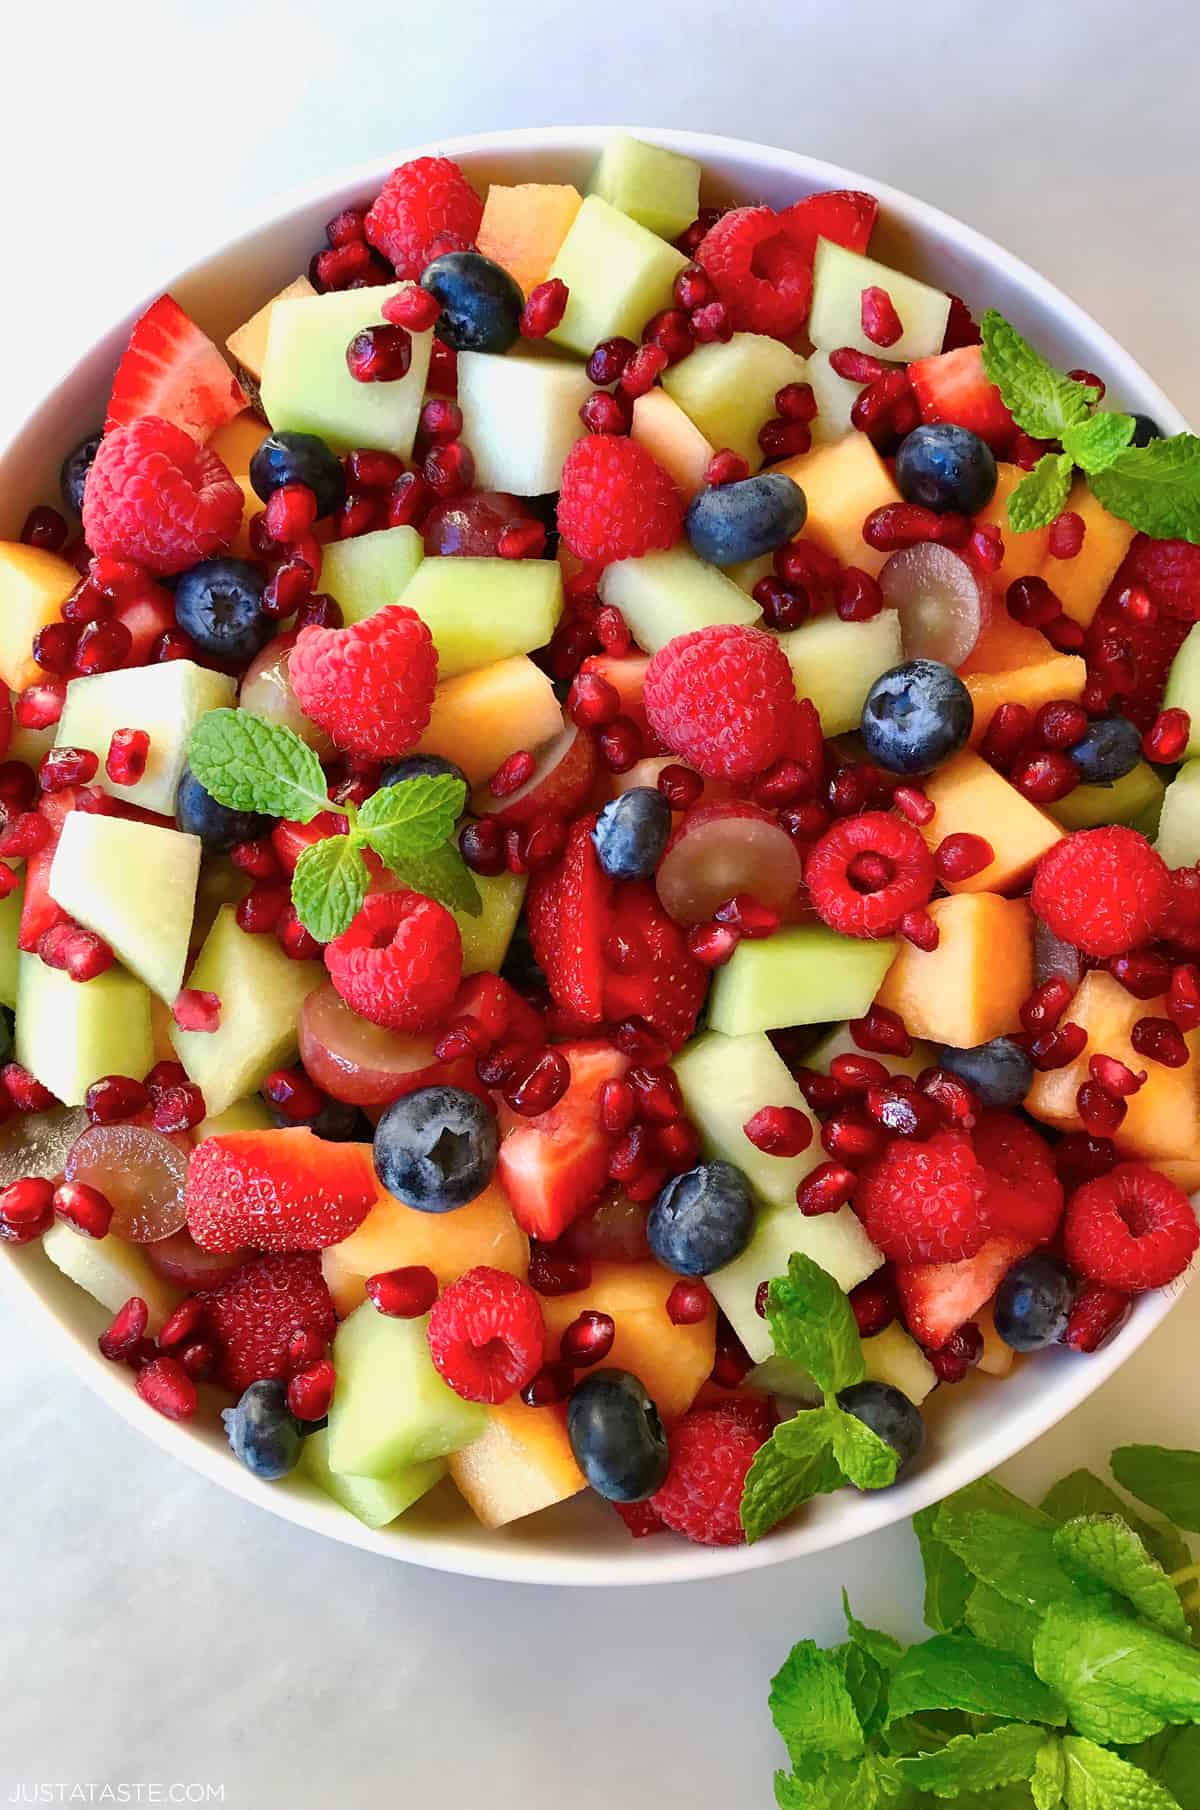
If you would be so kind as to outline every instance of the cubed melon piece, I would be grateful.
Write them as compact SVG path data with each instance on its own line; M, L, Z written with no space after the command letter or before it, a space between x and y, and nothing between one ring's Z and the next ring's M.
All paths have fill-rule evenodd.
M404 1465L382 1478L372 1478L344 1475L333 1471L329 1463L329 1428L321 1428L305 1437L300 1468L317 1486L371 1529L378 1529L391 1523L422 1497L447 1474L448 1464L444 1457L421 1463Z
M549 678L525 655L517 655L488 666L454 676L437 686L429 725L417 745L416 752L438 754L456 763L473 787L488 779L509 755L524 748L531 751L553 740L563 730L563 717Z
M868 693L875 680L903 660L901 630L897 611L885 608L875 617L863 622L844 621L830 611L777 638L792 667L798 696L811 699L819 714L824 735L833 736L858 729Z
M547 1357L557 1359L562 1334L581 1312L595 1311L611 1315L615 1325L615 1339L605 1365L626 1370L639 1378L665 1421L685 1413L711 1372L715 1356L716 1309L696 1324L677 1326L671 1321L665 1304L679 1277L651 1260L626 1263L594 1262L591 1283L586 1289L562 1296L544 1297L541 1303L547 1331Z
M233 476L240 481L244 477L248 480L249 467L254 455L270 431L266 424L255 414L248 410L244 410L216 430L207 442L208 449L217 454ZM261 501L255 496L254 509L262 509Z
M633 406L632 438L642 444L662 468L666 470L684 496L689 499L705 485L708 466L716 451L705 436L668 392L660 387L655 387L636 399Z
M892 940L866 941L842 936L822 924L805 924L782 929L767 939L741 941L728 963L716 970L708 1004L709 1028L731 1037L777 1028L863 1017L896 956L897 944Z
M791 478L803 489L809 509L802 537L832 554L843 565L854 566L874 576L889 555L870 548L861 534L865 519L874 509L903 501L884 462L866 435L854 432L833 443L815 446L809 451L775 468Z
M556 560L452 556L423 559L404 592L402 602L420 616L430 630L437 650L440 681L546 646L564 608L561 570Z
M997 461L997 483L992 498L975 516L976 526L997 526L1003 539L1004 553L1002 563L991 576L996 597L1002 604L1007 587L1019 577L1039 574L1048 556L1048 527L1018 533L1012 529L1008 517L1007 502L1012 493L1028 474L1023 468L1005 461Z
M1015 1362L1016 1354L1013 1348L1002 1339L996 1329L993 1304L989 1303L975 1315L975 1321L983 1340L983 1350L976 1366L981 1373L996 1378L1003 1378L1010 1374Z
M982 741L996 709L1003 703L1019 703L1034 713L1045 703L1065 698L1079 699L1086 681L1086 663L1081 657L1057 652L1040 632L1020 626L998 605L968 658L963 663L959 672L972 698L974 717L970 740L973 747Z
M195 1142L200 1143L209 1137L238 1132L269 1130L277 1128L277 1123L260 1094L254 1094L236 1102L220 1113L207 1116L194 1131ZM168 1043L167 1056L173 1058L173 1052Z
M14 542L0 542L0 679L14 691L20 691L46 675L30 653L33 639L41 628L60 618L61 606L81 579L75 566L49 551Z
M555 1406L530 1408L518 1396L488 1410L485 1428L475 1441L450 1456L449 1466L451 1478L478 1519L488 1528L499 1528L574 1496L587 1486L574 1458L566 1430L564 1410Z
M746 459L755 472L764 460L757 436L765 423L776 415L774 399L778 390L788 384L808 382L807 361L779 341L763 335L737 332L725 343L718 342L697 346L688 356L663 372L662 385L716 450L730 449Z
M216 993L221 1003L221 1021L215 1033L190 1032L171 1024L170 1038L177 1057L202 1092L210 1116L257 1090L270 1071L294 1060L298 1049L298 1015L305 996L326 979L321 963L290 961L272 937L243 933L236 921L234 906L222 906L188 978L188 986ZM134 1072L110 1067L102 1072Z
M528 876L506 872L496 875L474 874L474 878L482 903L480 915L473 916L464 910L452 910L459 927L462 944L463 974L468 975L487 971L498 972L506 956L520 913L528 883Z
M814 445L825 444L839 440L852 431L851 412L865 385L840 376L833 368L828 352L816 350L808 357L808 379L813 391L818 413L810 425Z
M933 1367L913 1338L894 1320L884 1331L861 1341L866 1380L889 1384L918 1406L932 1391L938 1380ZM820 1406L821 1394L809 1372L795 1360L774 1356L759 1364L746 1380L747 1387L808 1405Z
M1079 830L1106 824L1122 824L1137 828L1153 840L1158 833L1166 788L1158 773L1145 760L1140 760L1129 772L1109 785L1095 784L1077 786L1071 793L1047 806L1048 813L1067 830ZM1200 857L1200 829L1198 825L1197 854L1193 859Z
M666 241L677 239L698 216L701 167L694 159L626 135L616 135L608 141L589 179L588 194L600 197Z
M80 923L105 939L120 960L164 1001L173 1003L182 985L188 952L202 850L199 837L140 821L76 810L67 814L50 869L49 890L52 899Z
M334 598L340 606L345 625L353 624L399 601L424 557L422 537L413 526L404 525L326 544L322 551L320 589Z
M967 832L984 836L993 849L994 859L978 873L964 880L943 882L950 893L977 892L1003 893L1023 888L1043 854L1063 837L1063 829L978 755L965 750L939 768L924 781L923 788L935 808L935 816L921 831L932 850L949 835Z
M737 1167L762 1201L777 1204L794 1203L796 1188L815 1165L824 1159L817 1125L792 1074L764 1032L729 1037L710 1030L689 1042L672 1061L686 1110L699 1135L705 1155ZM763 1106L788 1107L805 1115L813 1123L814 1135L808 1148L796 1156L783 1157L762 1152L745 1136L744 1125Z
M346 346L359 331L380 324L382 304L407 285L397 284L278 300L271 313L260 387L261 404L274 430L316 433L338 452L366 446L410 459L426 381L433 338L432 330L412 333L411 367L403 378L386 382L360 383L351 375L346 362Z
M1200 622L1190 628L1170 667L1163 699L1163 708L1181 708L1188 712L1190 720L1190 732L1185 754L1189 759L1200 755Z
M847 1023L835 1027L817 1041L804 1055L805 1066L827 1075L835 1058L844 1054L860 1055L869 1054L872 1060L879 1062L893 1075L906 1075L916 1079L924 1069L936 1065L937 1053L932 1045L914 1039L911 1053L907 1056L872 1050L867 1053L856 1041Z
M479 486L525 497L540 496L559 490L563 464L574 443L586 433L579 411L594 389L583 366L547 357L461 352L458 359L458 403L463 413L463 437L475 460L476 481Z
M148 1333L155 1337L181 1298L180 1291L156 1273L141 1248L111 1233L98 1241L77 1233L65 1222L57 1219L43 1236L42 1245L47 1256L61 1272L114 1314L134 1295L145 1301L149 1312Z
M685 542L669 549L611 563L604 569L599 583L602 601L619 609L638 646L652 655L677 636L714 624L752 624L760 620L760 608L721 570L700 560Z
M596 194L586 197L568 230L547 276L565 282L570 295L563 319L549 336L552 341L586 358L598 342L620 335L638 342L644 324L654 314L671 305L672 285L688 259L673 247Z
M1200 759L1189 759L1179 770L1164 793L1156 845L1159 853L1170 868L1180 868L1193 865L1200 860Z
M1200 1030L1185 1034L1191 1059L1184 1066L1174 1069L1143 1059L1133 1048L1130 1037L1134 1024L1143 1017L1165 1016L1165 1000L1140 1001L1124 989L1114 977L1099 969L1087 972L1064 1016L1087 1032L1088 1042L1080 1057L1067 1067L1036 1074L1024 1106L1033 1116L1064 1131L1081 1130L1075 1104L1078 1087L1088 1079L1090 1057L1103 1053L1148 1076L1142 1087L1127 1099L1127 1113L1115 1139L1121 1153L1155 1162L1158 1158L1194 1160L1200 1147L1200 1096L1197 1089L1197 1053L1200 1049Z
M747 595L752 595L756 585L762 578L774 575L774 559L772 554L765 554L749 560L738 562L723 569L728 577L732 579Z
M878 992L878 1003L898 1013L913 1036L966 1049L1020 1028L1019 1007L1033 988L1033 918L1026 901L977 891L931 901L927 909L940 930L938 948L927 952L903 942Z
M17 990L20 921L24 896L24 882L20 879L14 889L0 901L0 1004L14 1009L16 1004Z
M1200 1190L1200 1156L1181 1159L1167 1159L1156 1161L1155 1168L1187 1193L1193 1194Z
M58 725L52 725L43 729L24 728L14 721L8 752L8 758L18 760L31 767L36 768L44 756L54 744Z
M862 329L862 298L864 290L875 287L885 290L891 300L903 328L902 336L886 348L887 358L906 362L940 353L950 309L950 296L907 275L826 239L818 239L813 263L813 297L807 331L815 346L828 351L847 345L877 357L881 349Z
M526 295L546 277L583 200L577 189L568 184L528 184L504 185L493 183L488 189L476 242L478 251L507 270Z
M365 1284L369 1276L396 1268L422 1265L432 1269L442 1287L447 1286L475 1264L484 1264L524 1278L528 1268L528 1240L514 1220L506 1194L498 1182L493 1182L480 1196L455 1212L443 1214L420 1213L384 1191L356 1231L321 1253L322 1269L339 1317L345 1319L366 1299Z
M174 816L177 789L186 761L191 732L201 716L214 709L234 705L237 684L233 677L204 668L189 660L178 660L73 679L69 684L57 734L57 745L92 750L102 763L96 782L112 795L162 815ZM123 785L107 779L103 767L114 730L133 726L147 731L151 742L144 776L135 784Z
M1048 552L1039 572L1060 599L1064 613L1085 627L1090 624L1111 582L1129 549L1135 530L1130 524L1110 514L1096 498L1083 477L1078 476L1072 488L1065 509L1079 515L1085 526L1085 536L1079 553L1071 559L1057 559Z
M787 1273L790 1256L798 1251L810 1257L847 1292L872 1275L884 1261L851 1207L845 1205L835 1213L809 1217L801 1215L794 1200L780 1205L760 1207L751 1240L738 1258L706 1277L707 1285L753 1361L761 1363L772 1355L774 1348L769 1326L757 1309L758 1292L762 1283Z
M268 301L226 339L226 347L239 366L257 381L261 378L273 310L276 304L294 299L313 297L318 294L306 275L301 275L294 279ZM214 445L222 429L209 444Z
M19 954L14 1042L16 1059L65 1105L82 1105L88 1088L103 1076L118 1074L141 1079L154 1063L149 991L141 981L117 965L85 983L74 982L64 971L47 967L36 954Z
M338 1474L384 1479L405 1466L443 1458L481 1436L487 1426L487 1409L458 1396L441 1378L428 1351L427 1318L405 1319L384 1316L367 1301L339 1326L331 1351L338 1379L329 1413L328 1466Z

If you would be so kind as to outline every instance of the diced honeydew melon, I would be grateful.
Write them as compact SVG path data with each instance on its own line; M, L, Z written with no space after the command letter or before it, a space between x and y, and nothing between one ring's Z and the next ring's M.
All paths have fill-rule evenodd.
M760 609L725 572L700 560L685 543L670 549L610 563L600 577L600 594L603 602L619 609L637 644L647 653L655 653L675 637L714 624L752 624L760 620Z
M150 992L140 980L117 965L85 983L73 981L65 971L48 967L36 954L20 953L18 964L15 1041L15 1058L65 1105L82 1105L88 1088L103 1076L117 1074L142 1079L154 1062Z
M66 817L50 869L49 888L52 899L76 920L105 939L121 962L170 1005L181 988L187 959L202 851L199 837L131 819L73 810Z
M498 972L507 953L526 892L529 877L504 872L498 875L475 875L474 879L482 901L482 912L477 917L460 910L452 911L461 933L464 975L489 971Z
M563 463L575 442L587 432L578 412L594 389L582 365L558 359L514 354L500 355L466 351L458 356L458 403L463 415L463 439L473 453L477 486L526 497L545 495L559 490Z
M695 160L624 134L609 139L590 177L587 193L600 197L663 239L675 240L696 219L699 209L700 166Z
M254 1094L236 1102L219 1113L207 1116L195 1130L194 1138L198 1143L209 1137L228 1133L274 1129L278 1123L259 1094Z
M321 1428L305 1437L300 1468L317 1486L371 1529L379 1529L394 1521L447 1475L447 1462L445 1458L401 1466L386 1476L373 1478L344 1475L332 1470L329 1463L329 1428Z
M14 889L0 901L0 1004L12 1008L16 1006L19 950L18 942L20 922L24 896L23 876Z
M781 1205L761 1207L749 1245L736 1260L706 1277L707 1285L752 1359L759 1364L773 1354L772 1335L765 1319L757 1312L756 1299L760 1284L787 1273L789 1256L800 1251L825 1269L847 1293L879 1268L884 1260L849 1205L834 1213L807 1218L798 1211L794 1199Z
M586 197L563 242L548 275L565 283L570 295L564 317L548 337L554 342L586 358L599 341L619 335L638 342L646 321L671 304L674 279L688 262L682 253L595 194Z
M488 1425L486 1408L462 1399L441 1379L430 1357L426 1333L429 1318L401 1319L383 1315L368 1300L343 1321L335 1337L332 1354L338 1381L329 1414L328 1465L338 1474L386 1479L402 1466L443 1458L479 1437Z
M705 1156L727 1162L739 1169L758 1196L768 1203L793 1205L797 1186L816 1164L824 1159L816 1123L794 1078L764 1032L731 1037L709 1031L693 1039L674 1059L673 1066L687 1111L699 1134ZM790 1107L804 1114L814 1124L814 1137L807 1150L787 1158L762 1152L744 1135L744 1124L762 1106Z
M707 469L716 451L697 427L667 392L657 385L634 401L631 437L643 445L672 479L685 497L689 499L705 485Z
M18 760L31 767L36 769L44 756L55 743L57 724L41 729L26 728L14 722L7 758Z
M79 581L79 572L71 562L50 551L17 542L0 541L0 679L14 691L21 691L45 675L31 653L32 640L42 627L59 618L61 606Z
M763 456L757 440L760 429L776 414L774 399L778 390L788 384L808 382L807 360L778 341L763 335L737 332L726 343L716 342L696 347L687 357L663 372L662 385L717 450L729 449L743 456L755 472L761 466Z
M557 560L450 556L426 558L417 568L401 600L428 625L437 648L439 681L543 647L549 642L563 609L562 572Z
M69 683L57 734L57 745L89 749L97 754L101 767L96 782L114 796L166 816L174 816L177 789L186 761L191 732L199 718L213 709L234 704L237 684L232 677L203 668L189 660L177 660L74 679ZM150 744L145 775L134 785L113 783L105 775L104 764L114 730L127 727L141 728L149 734Z
M830 612L779 636L779 642L792 667L798 696L811 699L820 715L823 734L833 737L858 728L868 692L876 679L903 660L899 614L886 608L866 622L844 621Z
M1084 829L1106 824L1121 824L1141 828L1146 819L1157 823L1165 792L1163 780L1147 762L1140 760L1134 768L1110 785L1086 784L1078 786L1068 795L1045 806L1047 813L1068 830Z
M723 569L726 576L730 578L748 595L752 595L756 584L764 577L774 576L774 563L772 554L765 554L752 559L740 562Z
M488 779L509 755L523 749L532 751L553 740L563 729L562 711L548 676L525 655L517 655L483 668L459 674L437 685L430 722L414 752L439 754L457 764L473 787Z
M889 1384L918 1406L931 1393L937 1382L936 1373L918 1345L898 1323L894 1322L882 1332L861 1341L866 1380ZM810 1374L794 1360L771 1355L747 1377L747 1387L797 1402L816 1405L822 1398Z
M264 304L225 341L227 349L240 367L257 381L261 376L272 314L277 303L300 298L313 297L317 292L306 275L301 275L294 279Z
M730 1037L777 1028L826 1023L865 1015L899 947L894 940L867 941L842 936L820 923L786 927L766 940L742 940L727 964L717 970L709 998L708 1021L712 1029Z
M433 331L411 332L411 365L403 379L362 384L351 375L346 362L347 346L359 331L382 324L382 304L408 285L397 284L278 300L272 309L260 385L261 404L274 430L317 434L338 452L365 446L410 459L427 378Z
M320 582L322 591L334 597L341 609L345 625L355 624L381 609L399 601L424 557L422 537L414 527L405 525L326 544L322 551Z
M180 1291L158 1275L147 1260L141 1248L111 1233L99 1240L81 1235L59 1219L43 1234L42 1245L47 1256L61 1272L114 1314L134 1295L145 1301L149 1311L148 1332L154 1337L181 1299Z
M932 357L942 349L950 307L950 296L911 277L825 239L818 239L814 260L813 298L807 332L816 346L827 351L847 346L897 362ZM862 291L876 286L887 292L903 327L902 337L884 349L864 334L862 322Z
M805 1066L824 1074L829 1074L833 1060L842 1054L865 1055L882 1064L892 1075L907 1075L914 1079L925 1069L936 1064L936 1053L933 1045L914 1039L911 1054L907 1056L863 1050L855 1040L847 1023L835 1027L822 1037L804 1054Z
M811 385L818 412L811 424L813 444L829 443L840 439L852 430L850 414L864 385L842 377L832 368L829 352L816 350L808 357L808 381Z
M1170 868L1182 868L1200 862L1200 759L1191 759L1181 768L1166 790L1163 798L1156 845L1158 852Z
M184 1031L172 1023L170 1040L190 1079L200 1087L210 1116L222 1113L231 1105L256 1091L271 1070L294 1060L298 1046L298 1016L304 998L327 977L321 963L290 961L272 937L248 934L239 928L233 906L221 907L188 979L188 986L215 993L220 1001L220 1024L215 1032Z
M1200 623L1196 623L1189 630L1173 660L1169 671L1163 698L1163 708L1181 708L1188 712L1190 723L1189 739L1184 754L1189 759L1200 755Z

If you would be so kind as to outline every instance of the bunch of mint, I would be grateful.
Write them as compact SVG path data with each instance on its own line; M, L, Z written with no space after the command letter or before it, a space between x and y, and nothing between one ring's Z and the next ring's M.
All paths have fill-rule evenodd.
M925 1571L925 1616L933 1637L910 1647L857 1621L846 1603L847 1641L829 1649L806 1640L795 1647L771 1685L770 1706L792 1768L776 1775L775 1796L781 1810L1131 1810L1200 1810L1200 1571L1183 1534L1200 1531L1200 1453L1130 1445L1112 1454L1112 1473L1122 1487L1159 1513L1147 1519L1100 1477L1081 1469L1059 1482L1035 1508L991 1480L980 1481L915 1517Z
M319 942L329 942L349 925L362 903L370 878L363 851L371 850L408 888L476 917L482 908L478 889L452 838L467 797L464 782L450 775L423 775L378 789L359 807L329 799L326 778L316 754L293 730L241 709L219 708L201 717L191 735L188 753L189 768L211 797L229 809L308 823L324 811L345 817L346 833L330 835L307 848L297 862L292 880L292 900L300 921Z

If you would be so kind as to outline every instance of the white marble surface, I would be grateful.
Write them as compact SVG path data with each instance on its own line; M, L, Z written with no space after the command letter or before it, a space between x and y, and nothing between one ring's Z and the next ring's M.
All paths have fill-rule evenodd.
M341 165L449 132L553 120L657 120L792 144L917 191L1012 246L1089 306L1198 420L1195 73L1198 30L1189 0L1047 6L1033 0L982 10L967 0L866 0L851 12L811 0L741 13L709 0L579 0L568 10L509 0L399 10L377 0L337 9L313 0L68 2L5 19L6 102L0 113L0 192L6 247L0 373L0 435L49 384L96 324L122 311L160 271L222 233L224 214ZM604 1594L522 1590L423 1573L322 1542L236 1501L171 1464L34 1346L22 1323L0 1324L0 1384L9 1454L0 1585L0 1800L36 1785L147 1788L218 1784L233 1810L361 1810L381 1802L499 1810L636 1810L685 1800L696 1810L768 1804L776 1750L765 1708L766 1679L796 1637L833 1635L841 1582L870 1618L915 1625L918 1571L909 1533L899 1529L822 1560L705 1586ZM1126 1437L1196 1442L1200 1296L1193 1292L1139 1357L1066 1425L1008 1468L1014 1481L1036 1486Z

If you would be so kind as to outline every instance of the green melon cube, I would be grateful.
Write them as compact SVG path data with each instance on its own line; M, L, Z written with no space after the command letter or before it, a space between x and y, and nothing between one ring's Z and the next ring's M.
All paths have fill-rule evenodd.
M886 609L867 622L845 622L832 613L822 615L798 628L780 635L778 640L792 667L798 696L810 698L819 712L824 735L834 736L858 729L867 695L875 680L903 660L899 616L895 610Z
M464 911L452 911L461 932L464 976L488 971L498 972L507 953L523 903L528 882L528 875L515 875L507 872L496 875L473 875L482 903L481 915L473 917Z
M709 998L708 1017L710 1028L729 1037L739 1037L751 1032L862 1017L872 1002L899 947L894 940L867 941L842 936L822 924L790 926L763 940L743 940L728 963L717 970Z
M90 750L98 755L101 767L96 782L114 796L165 816L174 816L178 782L186 762L189 739L196 721L210 710L235 704L236 682L232 677L202 668L189 660L177 660L79 678L70 681L57 733L57 745ZM144 728L150 735L150 745L145 775L134 785L119 785L107 779L103 768L114 730L125 727Z
M826 1270L847 1293L879 1268L884 1260L851 1207L845 1206L833 1214L805 1218L793 1200L760 1208L749 1244L736 1260L706 1277L707 1285L753 1360L763 1363L774 1351L771 1331L756 1306L760 1284L787 1273L790 1254L801 1251Z
M760 468L763 456L757 440L760 429L776 414L774 399L778 390L788 384L807 382L807 361L775 338L739 331L727 342L702 345L663 373L662 385L716 449L731 449L747 460L753 472Z
M862 1341L862 1350L867 1380L890 1384L917 1406L931 1393L937 1382L936 1373L920 1348L898 1323L894 1322L882 1332ZM812 1378L803 1366L790 1359L774 1356L764 1360L747 1379L747 1387L799 1402L817 1405L821 1398Z
M15 1058L66 1105L82 1105L88 1088L103 1076L117 1074L142 1079L154 1062L150 991L141 981L117 965L84 984L73 981L64 971L50 968L36 954L20 953L18 965L15 1041Z
M750 624L760 621L761 610L725 572L698 559L685 542L670 549L614 562L606 567L599 582L602 601L620 610L634 639L645 652L654 653L675 637L714 624Z
M444 1458L402 1466L389 1475L378 1478L343 1475L332 1470L329 1463L329 1429L323 1428L305 1437L300 1468L317 1486L371 1529L378 1529L395 1520L441 1480L448 1468Z
M98 1241L80 1234L59 1219L43 1234L42 1245L47 1257L57 1268L113 1314L134 1295L144 1300L149 1311L148 1332L154 1337L180 1300L180 1291L156 1273L140 1248L111 1233Z
M392 285L278 300L272 309L260 386L261 403L273 430L306 432L320 436L338 453L365 446L410 459L427 378L433 331L413 332L411 366L403 379L361 384L351 375L346 362L347 347L358 331L382 324L381 306L407 284Z
M209 1137L229 1133L274 1129L277 1123L260 1094L254 1094L236 1102L219 1113L207 1116L195 1130L195 1141L200 1142Z
M814 289L807 331L815 346L827 351L847 346L890 360L907 361L929 357L941 351L950 309L950 296L913 278L825 239L818 239L814 261ZM889 294L903 328L902 337L884 349L865 335L862 325L862 295L865 288L879 287Z
M827 352L816 350L808 356L808 380L812 388L818 412L811 425L813 444L817 445L839 440L852 430L850 414L862 390L863 385L840 376L833 370Z
M192 926L202 850L199 837L131 819L72 810L66 817L50 869L49 888L52 899L82 924L104 938L125 966L171 1006L182 986Z
M579 411L594 389L583 366L554 357L461 352L458 358L458 403L463 415L463 438L472 450L478 487L528 497L547 495L559 489L563 464L574 443L586 433Z
M0 901L0 1003L12 1009L16 1006L19 948L18 943L20 920L24 895L24 882L22 878L12 892Z
M695 160L623 134L608 141L590 177L587 193L598 196L651 231L668 240L677 239L698 216L701 167Z
M356 623L399 600L424 557L422 537L414 527L406 525L327 544L323 549L320 589L337 600L346 625Z
M441 1459L471 1443L485 1432L488 1416L484 1406L461 1399L441 1378L430 1357L426 1334L428 1319L398 1319L380 1314L370 1302L364 1302L337 1330L332 1353L338 1381L329 1415L328 1463L338 1475L386 1479L402 1467Z
M438 681L546 646L563 610L562 572L557 560L452 556L427 558L419 565L402 598L428 625L438 650Z
M1190 733L1185 755L1190 758L1200 755L1200 622L1192 626L1172 662L1163 696L1163 708L1182 708L1188 712L1190 720Z
M1070 831L1110 824L1118 824L1139 827L1147 820L1157 823L1165 792L1164 782L1147 762L1139 761L1135 767L1110 785L1086 784L1078 786L1069 795L1046 806L1048 814ZM1147 832L1152 839L1157 830Z
M1200 858L1200 759L1192 759L1184 765L1166 789L1163 799L1156 846L1159 853L1170 868L1178 868L1194 865Z
M804 1054L805 1066L827 1075L835 1058L844 1054L861 1055L865 1054L852 1035L848 1023L836 1026L824 1035ZM937 1065L937 1051L933 1045L914 1038L912 1052L908 1056L870 1051L872 1060L880 1062L892 1075L904 1075L916 1079L924 1069Z
M570 294L564 318L549 336L550 340L584 357L603 339L620 335L638 343L644 323L671 303L674 279L688 263L684 255L597 195L587 196L568 231L548 275L565 283Z
M709 1031L691 1040L674 1059L673 1066L687 1111L699 1134L706 1156L727 1162L740 1170L761 1200L777 1204L794 1203L796 1187L816 1164L824 1159L816 1123L794 1078L764 1032L732 1037ZM744 1135L744 1124L761 1106L788 1106L806 1115L814 1125L814 1137L807 1150L787 1159L762 1152Z

